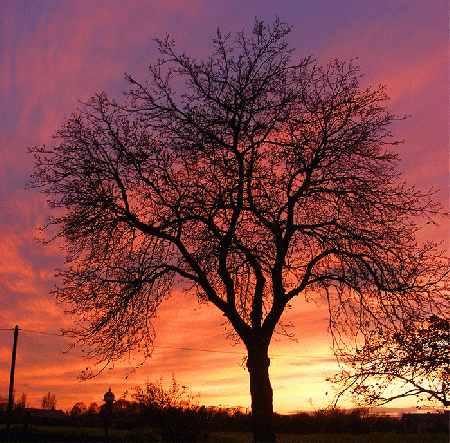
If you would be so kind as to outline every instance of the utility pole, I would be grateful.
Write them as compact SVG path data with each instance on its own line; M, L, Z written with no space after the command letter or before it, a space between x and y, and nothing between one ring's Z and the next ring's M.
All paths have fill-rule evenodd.
M7 414L7 422L6 433L7 441L9 441L9 437L11 420L11 416L13 404L14 375L15 369L16 354L18 334L18 325L16 325L14 329L14 340L12 353L12 357L10 377L9 394L9 398Z

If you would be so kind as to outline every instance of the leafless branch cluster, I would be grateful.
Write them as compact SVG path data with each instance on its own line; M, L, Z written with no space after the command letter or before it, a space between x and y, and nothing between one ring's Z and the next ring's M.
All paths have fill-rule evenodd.
M425 400L449 407L450 383L450 324L447 311L439 316L435 314L420 319L420 314L402 324L400 328L389 333L373 333L365 338L364 344L352 353L344 353L340 356L346 364L343 370L334 377L333 381L338 391L334 401L344 394L350 394L358 402L367 406L381 405L398 398L411 397L417 397L418 402Z

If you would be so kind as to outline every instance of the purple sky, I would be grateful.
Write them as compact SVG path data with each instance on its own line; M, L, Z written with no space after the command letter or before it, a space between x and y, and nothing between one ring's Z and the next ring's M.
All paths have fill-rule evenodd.
M26 147L41 144L52 145L51 136L79 105L79 100L87 100L93 93L104 91L119 100L125 87L124 72L145 80L147 66L158 55L152 37L163 37L168 32L176 41L179 48L198 58L209 55L217 26L225 33L244 29L250 33L255 17L272 22L276 15L294 27L288 39L296 49L294 59L312 55L322 64L335 57L347 61L357 58L364 74L363 85L387 84L391 111L398 115L410 115L410 119L393 125L397 137L406 141L399 148L405 179L420 188L439 189L437 197L448 208L449 100L449 80L448 1L374 0L281 0L277 2L252 0L219 2L191 0L187 1L45 0L3 0L0 7L0 329L12 329L17 323L20 328L16 378L16 395L27 392L29 405L37 407L46 391L56 393L59 408L68 409L77 401L100 403L109 386L119 396L127 387L163 377L168 384L173 370L177 379L201 395L200 401L209 404L249 406L248 374L241 364L244 350L225 339L219 313L208 307L197 308L195 301L175 297L163 307L156 323L157 346L185 347L200 350L237 352L233 354L182 350L157 347L153 358L126 379L131 366L125 361L93 380L81 383L76 376L87 366L78 350L64 354L70 343L59 336L24 331L29 330L53 333L71 324L71 319L48 293L55 283L54 269L63 264L63 258L56 243L45 247L35 243L49 211L42 196L24 186L34 165ZM271 371L275 409L280 412L325 407L330 387L324 379L337 368L330 358L330 340L326 333L326 313L298 299L288 316L296 325L297 343L284 339L273 343ZM0 396L7 397L13 331L0 330ZM448 246L448 225L445 221L442 227L424 232L424 236L443 238Z

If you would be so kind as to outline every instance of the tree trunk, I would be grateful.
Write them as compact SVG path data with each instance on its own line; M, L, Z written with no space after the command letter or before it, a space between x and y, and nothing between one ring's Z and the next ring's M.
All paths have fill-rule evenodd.
M250 376L250 388L252 403L252 424L254 440L255 443L269 442L276 443L276 438L274 426L273 401L273 392L270 381L268 369L270 364L270 360L267 354L267 350L261 352L260 350L257 352L249 352L247 366Z

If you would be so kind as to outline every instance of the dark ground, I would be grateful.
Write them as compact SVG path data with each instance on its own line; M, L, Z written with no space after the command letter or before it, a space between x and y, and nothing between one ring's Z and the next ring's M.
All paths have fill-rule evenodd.
M373 433L361 435L339 434L313 434L307 435L277 434L278 443L449 443L449 436L443 433L411 434L391 432L393 433ZM83 428L30 426L25 434L22 426L18 426L11 429L10 442L33 443L81 443L107 442L103 428ZM109 443L160 442L162 436L150 429L126 431L112 429L110 433ZM200 436L198 441L206 443L252 443L252 437L251 433L237 432L214 432L207 435ZM0 431L1 441L5 441L5 427Z

